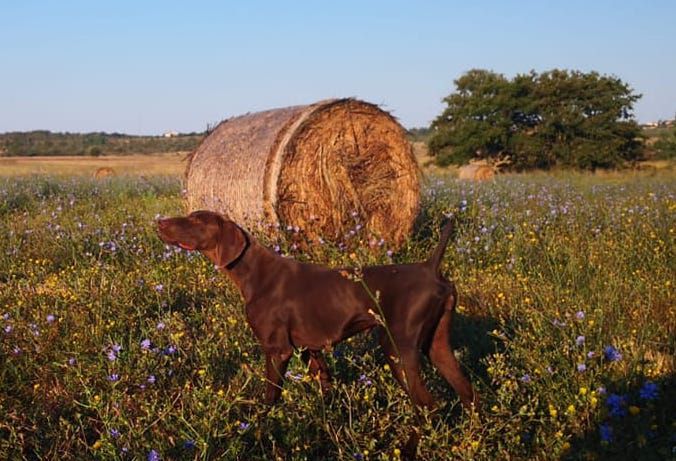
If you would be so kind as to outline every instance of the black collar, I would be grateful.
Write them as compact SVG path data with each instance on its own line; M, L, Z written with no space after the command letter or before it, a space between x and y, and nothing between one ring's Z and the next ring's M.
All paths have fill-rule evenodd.
M228 270L232 270L241 260L251 245L250 239L248 233L246 232L241 232L244 234L245 240L245 245L241 253L232 261L226 265L224 266L216 266L220 268L224 267Z

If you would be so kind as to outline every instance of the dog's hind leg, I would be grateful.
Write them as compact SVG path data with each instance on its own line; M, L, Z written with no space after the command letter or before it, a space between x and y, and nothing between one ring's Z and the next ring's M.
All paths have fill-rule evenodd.
M305 349L302 353L302 359L309 367L309 371L311 376L316 379L318 378L321 386L322 392L326 393L331 390L331 375L327 364L321 351L309 350Z
M380 337L380 343L385 355L387 362L390 367L395 378L398 382L407 392L415 404L419 406L423 406L432 409L434 406L434 398L427 389L421 377L420 356L420 352L415 348L408 347L404 349L395 349L388 335L383 332Z
M442 375L454 389L458 395L463 405L468 409L478 405L478 396L474 391L472 385L464 375L449 343L452 321L457 295L452 294L447 298L444 308L444 312L435 330L431 345L429 352L429 356L432 362Z

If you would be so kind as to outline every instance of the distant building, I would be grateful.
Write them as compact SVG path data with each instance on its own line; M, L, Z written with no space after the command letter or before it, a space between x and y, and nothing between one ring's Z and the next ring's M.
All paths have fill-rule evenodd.
M163 137L168 138L174 137L178 136L178 132L174 131L168 131L164 133L163 132Z

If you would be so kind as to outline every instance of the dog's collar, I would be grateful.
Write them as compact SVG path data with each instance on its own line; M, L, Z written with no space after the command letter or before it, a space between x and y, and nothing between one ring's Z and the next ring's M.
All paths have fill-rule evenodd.
M216 268L220 270L223 269L232 270L238 263L243 257L251 245L251 243L248 234L245 232L243 232L245 239L245 245L241 253L232 261L227 264L223 265L215 265Z

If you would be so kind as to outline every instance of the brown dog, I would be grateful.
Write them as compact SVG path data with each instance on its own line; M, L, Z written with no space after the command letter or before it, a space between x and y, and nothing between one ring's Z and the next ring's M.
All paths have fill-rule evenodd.
M380 343L395 377L417 405L432 407L435 402L422 381L420 373L420 351L428 354L433 364L455 390L464 406L469 408L478 401L470 383L464 376L448 342L457 295L455 286L441 275L439 267L452 230L450 223L444 227L439 244L429 259L421 263L364 267L360 280L347 276L352 270L337 270L284 258L259 244L235 223L214 212L197 210L186 217L160 219L157 223L159 236L166 243L201 252L208 258L237 285L245 302L247 319L265 353L267 384L265 402L272 403L279 399L284 373L295 348L304 348L304 359L309 360L310 372L319 375L323 388L329 387L330 375L321 351L359 332L377 327L382 329L383 319L390 333L381 332Z

